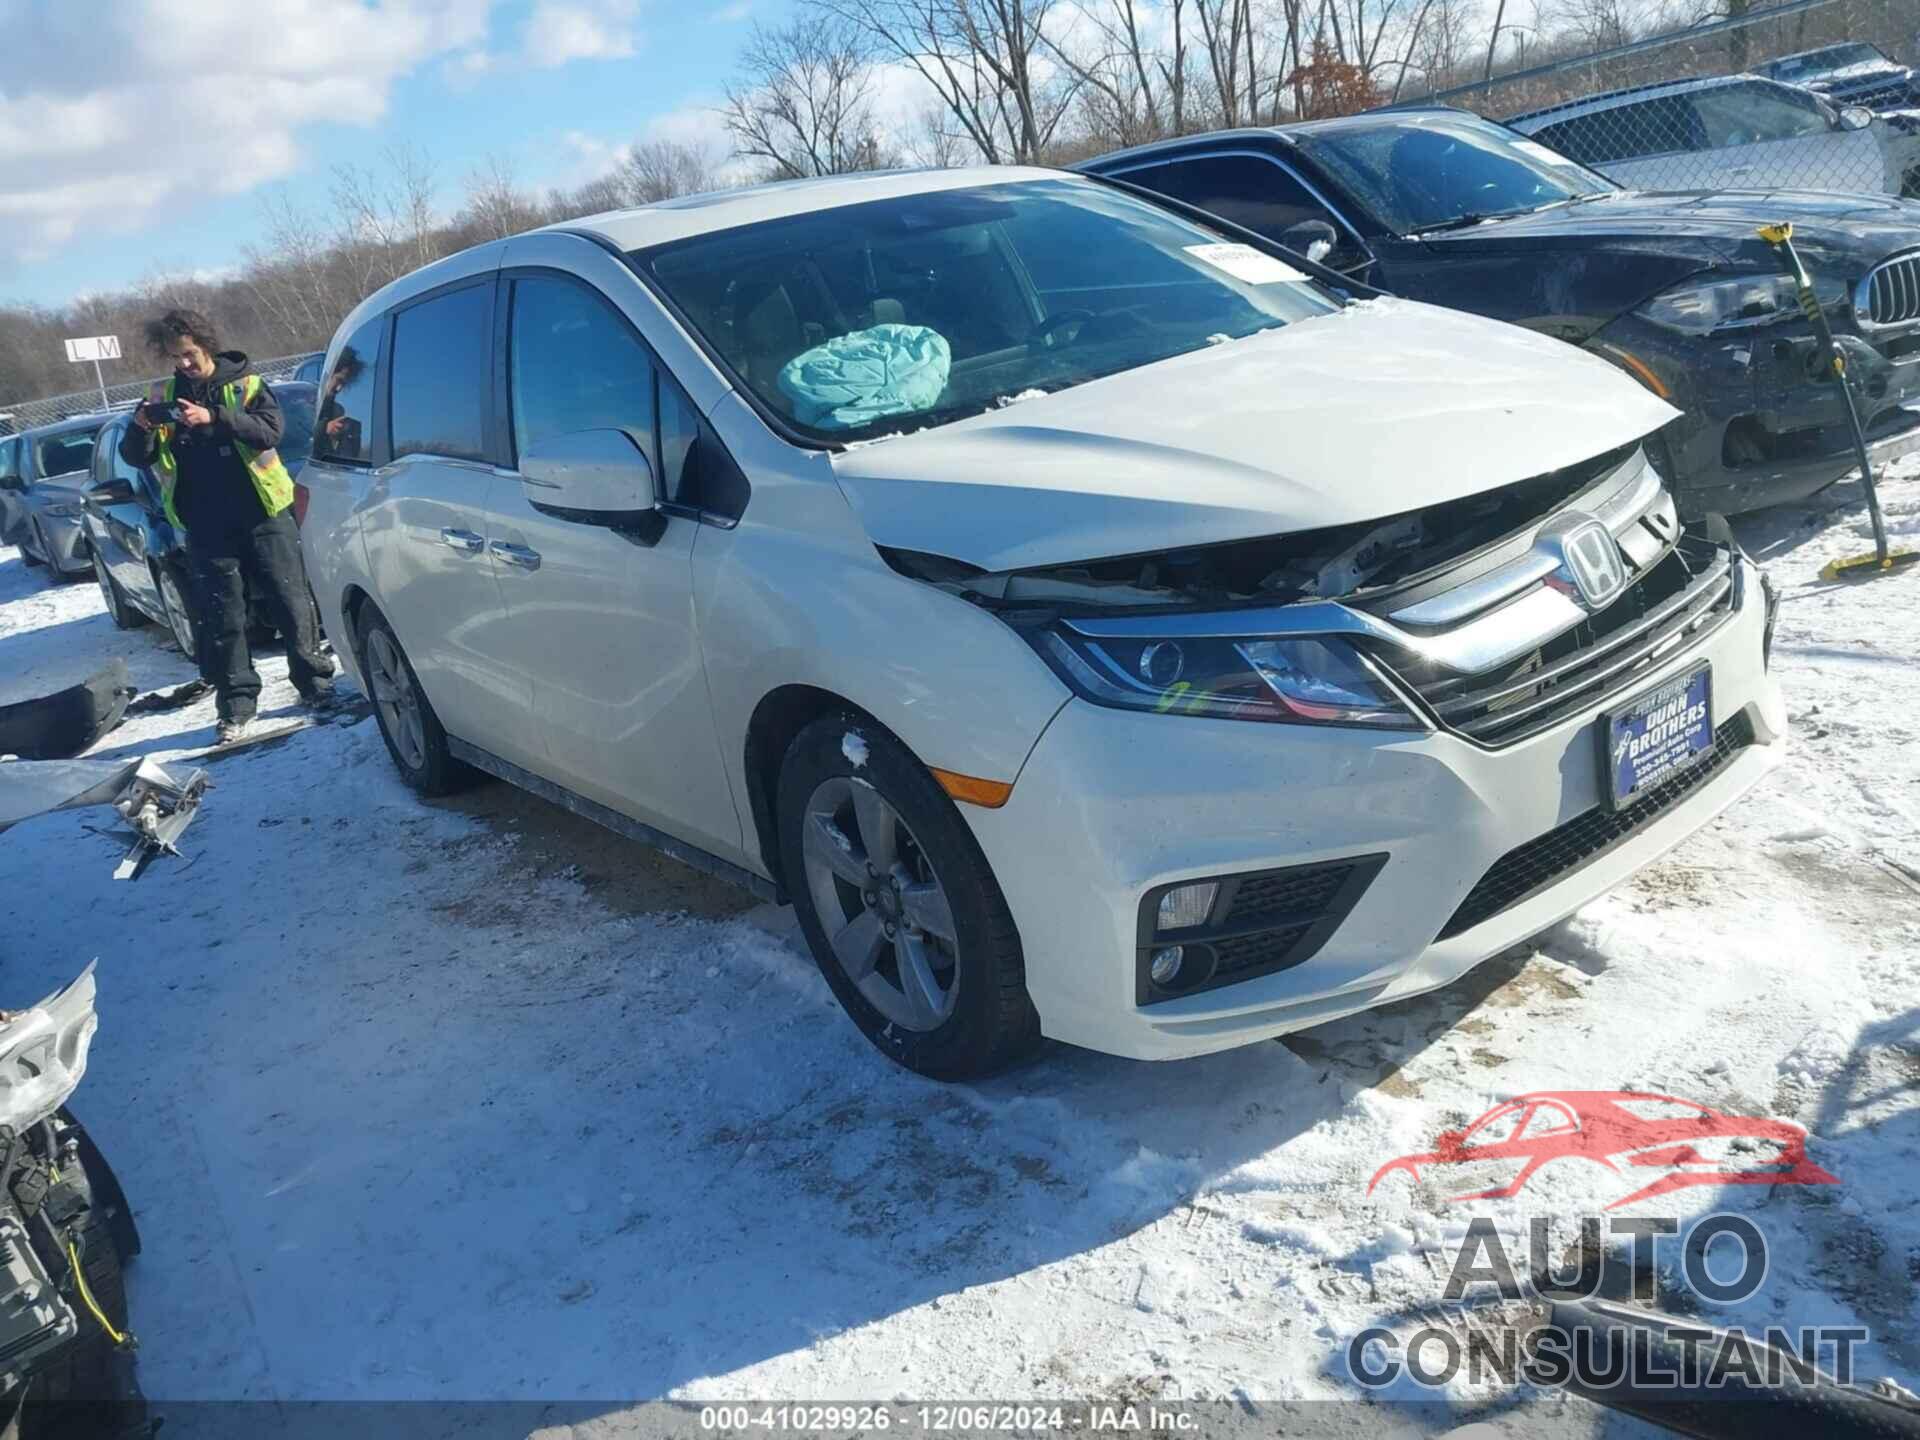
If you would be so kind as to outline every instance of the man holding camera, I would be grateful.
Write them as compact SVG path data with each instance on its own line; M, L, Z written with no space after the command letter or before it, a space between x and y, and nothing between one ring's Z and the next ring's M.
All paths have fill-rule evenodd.
M243 737L254 716L262 683L252 663L247 634L249 590L286 641L290 678L306 704L319 707L329 702L332 661L322 654L292 510L293 485L276 452L284 424L277 400L240 352L221 349L212 323L198 312L175 309L145 326L149 347L170 361L175 375L155 385L125 431L119 453L131 465L148 467L159 482L168 518L185 537L199 617L200 669L216 690L221 744Z

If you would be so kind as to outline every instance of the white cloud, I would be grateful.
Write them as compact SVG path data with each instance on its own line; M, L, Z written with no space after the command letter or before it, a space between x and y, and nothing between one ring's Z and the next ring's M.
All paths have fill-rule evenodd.
M748 18L753 11L753 0L734 0L734 3L723 5L710 14L709 19L712 23L738 23Z
M524 45L525 59L537 68L554 68L574 60L630 58L635 49L635 21L639 0L539 0L527 21Z
M39 258L86 230L139 228L159 215L285 177L303 160L295 136L300 127L321 121L371 127L383 119L394 82L434 57L484 43L489 0L383 0L369 4L322 0L126 0L111 6L35 3L30 17L0 0L0 26L8 36L6 85L0 92L0 268Z

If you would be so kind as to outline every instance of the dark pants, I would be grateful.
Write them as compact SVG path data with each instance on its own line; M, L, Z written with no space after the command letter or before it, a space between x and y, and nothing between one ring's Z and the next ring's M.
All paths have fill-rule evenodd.
M248 592L285 639L290 679L302 696L311 695L333 672L332 661L318 652L319 636L296 526L289 511L247 529L218 533L191 532L188 545L201 614L200 663L203 676L215 687L220 719L250 719L255 713L262 682L253 666L248 641Z

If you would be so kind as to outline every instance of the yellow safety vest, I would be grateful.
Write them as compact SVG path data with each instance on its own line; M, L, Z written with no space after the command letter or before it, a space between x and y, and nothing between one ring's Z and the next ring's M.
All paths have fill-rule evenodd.
M293 501L293 482L274 449L256 451L234 439L234 448L245 464L266 514L272 518L288 508ZM157 450L151 466L159 479L166 517L177 529L186 530L175 511L174 496L179 470L171 449L172 423L163 423L153 428ZM238 382L227 382L221 390L223 406L243 409L255 398L263 381L251 373ZM148 396L151 403L170 406L175 400L177 377L155 385Z

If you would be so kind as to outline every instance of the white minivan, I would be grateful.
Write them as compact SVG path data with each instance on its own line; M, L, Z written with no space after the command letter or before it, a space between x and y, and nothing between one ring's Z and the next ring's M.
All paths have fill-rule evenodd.
M1235 1046L1431 989L1562 918L1705 823L1777 763L1786 720L1767 666L1771 592L1725 532L1683 526L1639 443L1674 412L1601 360L1524 330L1437 308L1328 290L1286 252L1089 176L1003 168L833 178L671 201L489 243L410 274L362 303L331 343L314 457L302 475L304 548L328 629L371 697L395 764L426 794L487 771L795 907L818 964L854 1021L886 1055L934 1077L980 1074L1048 1036L1132 1057L1175 1058Z

